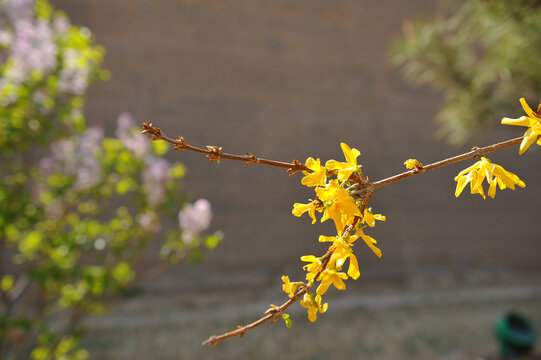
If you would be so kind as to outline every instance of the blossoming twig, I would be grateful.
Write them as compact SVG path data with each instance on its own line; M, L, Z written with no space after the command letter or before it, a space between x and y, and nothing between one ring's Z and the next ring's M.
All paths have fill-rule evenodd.
M313 284L312 282L308 284L303 284L293 297L289 298L286 302L279 306L269 308L265 313L266 315L255 321L244 326L238 326L235 330L219 335L210 336L209 338L202 343L202 345L209 345L213 346L226 339L237 336L243 337L247 331L251 330L261 325L270 320L274 323L284 312L288 308L304 296ZM322 263L321 267L313 278L317 281L318 279L326 268L332 255L335 250L329 250L321 257ZM355 228L360 218L356 216L352 224L347 227L342 235L343 238L347 238ZM374 194L370 192L363 196L361 210L363 211L367 208L369 201Z
M389 177L372 183L374 190L388 185L395 182L432 170L475 157L480 157L485 154L504 149L521 143L523 139L523 136L494 144L480 148L474 147L471 151L424 166Z
M489 184L488 195L494 197L497 185L502 189L509 188L514 191L516 185L524 188L524 184L518 177L482 156L486 154L522 143L521 153L536 140L540 146L541 128L541 118L529 108L523 99L520 100L528 117L517 119L502 119L503 124L529 126L524 136L483 147L474 147L471 151L424 166L415 159L409 159L404 164L411 170L374 182L364 175L357 161L360 151L341 142L342 149L346 162L329 160L323 165L320 159L308 158L304 165L295 159L292 163L261 159L249 153L243 156L223 153L221 147L208 145L206 150L188 145L183 137L173 140L163 135L160 129L149 123L144 123L142 133L151 135L153 140L162 140L173 143L175 150L189 150L205 154L210 160L219 162L222 158L245 161L247 165L257 163L286 168L291 175L301 171L304 175L301 181L303 185L314 188L316 197L308 203L294 203L292 214L299 217L307 212L313 223L317 222L316 213L322 213L321 222L332 219L336 227L337 235L331 236L319 235L319 242L331 242L332 244L321 258L311 255L302 256L301 260L308 263L303 268L307 271L306 278L307 282L291 281L288 276L282 276L283 290L290 298L280 306L271 305L263 317L251 323L221 335L209 337L203 344L215 345L225 339L237 336L243 337L246 332L270 320L274 324L281 316L289 328L292 322L284 311L302 297L300 304L308 310L309 321L316 321L318 312L323 313L328 309L328 303L322 303L322 297L332 283L339 290L344 290L346 286L343 280L358 278L360 274L357 259L353 251L354 242L360 238L379 257L383 256L376 240L364 232L363 228L375 226L376 220L385 221L385 216L373 213L368 206L375 190L400 180L471 158L476 158L480 161L459 173L455 179L458 185L454 196L458 196L467 184L471 185L471 193L478 193L485 198L482 182L486 179ZM346 261L349 261L347 273L342 270ZM316 283L320 283L315 292L309 291Z

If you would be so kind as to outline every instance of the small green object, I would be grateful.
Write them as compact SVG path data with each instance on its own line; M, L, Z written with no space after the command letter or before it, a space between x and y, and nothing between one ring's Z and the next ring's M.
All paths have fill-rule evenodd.
M153 150L155 155L158 156L162 156L167 153L169 149L169 145L166 142L162 141L153 141L151 144Z
M289 315L290 314L284 313L283 312L282 317L287 327L290 328L292 327L292 321Z
M218 231L214 234L209 236L205 239L205 245L207 249L213 249L222 241L224 236L223 233L224 232Z
M531 324L526 317L514 312L510 312L501 318L496 325L496 333L499 341L501 352L501 356L506 359L529 354L532 350L536 341L536 335Z
M4 275L1 279L0 283L0 287L4 293L10 291L14 284L14 277L11 275Z

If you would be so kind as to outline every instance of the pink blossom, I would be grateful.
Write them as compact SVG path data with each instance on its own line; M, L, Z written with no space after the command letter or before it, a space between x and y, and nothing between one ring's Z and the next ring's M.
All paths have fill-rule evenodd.
M130 113L122 112L117 121L117 125L116 134L117 138L123 143L126 148L130 151L138 158L142 158L149 152L150 146L150 140L145 136L141 136L140 130L136 129L136 125L134 120Z
M158 159L153 159L148 165L144 171L143 175L143 179L147 195L147 200L152 207L160 206L165 201L165 186L170 179L169 172L171 165L167 160L162 158Z
M209 201L205 199L199 199L193 204L187 204L184 209L179 212L179 226L183 233L185 241L190 242L194 237L199 235L210 226L210 224L212 217L211 205Z

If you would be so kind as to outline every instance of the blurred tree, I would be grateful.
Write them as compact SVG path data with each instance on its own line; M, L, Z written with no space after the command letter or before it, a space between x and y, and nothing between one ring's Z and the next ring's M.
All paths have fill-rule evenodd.
M404 38L393 45L392 52L393 63L402 66L406 79L417 85L428 85L443 93L443 106L436 118L442 124L438 134L445 137L452 143L461 144L490 123L499 124L496 120L503 113L512 114L517 108L517 99L522 97L538 100L541 89L541 0L469 0L450 2L454 6L446 16L439 16L431 22L419 23L405 22L404 27Z
M210 204L202 199L180 211L188 196L180 191L179 180L183 177L184 167L178 163L172 164L160 157L169 149L163 142L151 142L140 134L129 114L120 114L115 138L107 138L100 127L87 127L82 110L88 85L108 77L108 73L100 68L105 50L95 44L88 28L72 26L65 14L55 10L44 0L0 0L0 323L0 359L86 359L90 354L78 346L81 331L78 325L85 314L103 314L106 300L120 293L142 273L152 274L152 269L142 269L141 256L147 244L157 237L162 222L169 218L180 221L178 230L168 230L161 248L161 257L167 263L175 263L182 259L195 260L200 259L203 248L214 248L221 239L221 233L203 237L201 233L209 227L211 217Z

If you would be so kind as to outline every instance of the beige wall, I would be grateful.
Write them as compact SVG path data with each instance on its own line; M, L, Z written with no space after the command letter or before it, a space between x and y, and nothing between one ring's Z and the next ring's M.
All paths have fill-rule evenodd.
M430 0L403 1L253 0L232 1L192 0L56 0L52 3L67 11L74 23L88 26L107 49L106 66L114 75L110 81L93 87L87 108L88 120L104 123L111 134L118 113L129 110L139 122L151 121L173 136L181 133L191 145L222 145L225 151L235 153L251 152L261 157L288 161L294 158L303 161L309 156L341 159L340 140L362 150L363 172L375 180L403 171L403 160L413 156L426 164L491 141L520 135L516 128L491 131L463 149L454 149L432 137L436 127L432 119L438 109L439 97L425 89L413 89L403 82L398 71L389 66L388 51L391 41L400 35L403 20L433 16L437 3ZM541 270L538 205L541 194L539 150L519 157L516 150L505 151L491 157L526 180L526 190L499 192L494 201L466 195L455 200L453 178L466 164L426 174L377 191L371 207L386 214L389 220L369 233L379 240L384 256L380 261L363 245L356 246L363 279L400 278L425 280L433 272L449 274L459 280L505 279L510 274L522 275ZM281 170L224 161L219 166L193 153L175 153L167 156L187 164L186 188L195 198L204 197L213 203L215 229L225 230L225 242L196 267L181 266L154 284L172 289L195 285L277 283L281 273L300 274L299 255L323 253L324 248L317 243L317 234L332 232L327 224L311 226L308 219L291 216L292 203L305 201L312 193L300 186L300 176L290 178Z

